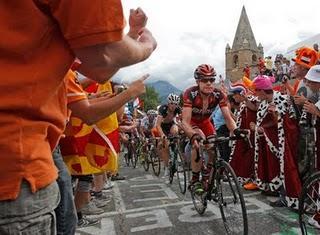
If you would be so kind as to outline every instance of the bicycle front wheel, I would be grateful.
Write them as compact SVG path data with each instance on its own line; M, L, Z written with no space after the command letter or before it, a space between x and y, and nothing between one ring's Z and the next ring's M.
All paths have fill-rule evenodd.
M218 164L217 172L215 176L215 186L212 192L212 196L215 200L218 203L223 223L226 230L227 234L248 234L248 222L245 203L237 178L231 166L227 162L220 160Z
M320 214L320 172L317 172L309 177L304 184L301 195L299 201L299 222L302 234L317 234L315 228L308 225L312 225L315 223L319 224Z
M178 151L177 155L176 164L177 178L181 194L185 194L187 185L187 178L185 168L185 163L183 158L182 157L181 153Z
M142 163L144 170L147 171L149 170L149 165L150 159L149 161L149 156L146 152L142 151L141 155Z
M157 154L155 149L151 151L150 156L152 167L153 171L156 176L159 176L160 174L161 166L160 159Z

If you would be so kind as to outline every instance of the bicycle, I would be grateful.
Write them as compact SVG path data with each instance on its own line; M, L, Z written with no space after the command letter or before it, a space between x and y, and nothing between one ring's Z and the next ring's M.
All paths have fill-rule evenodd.
M159 155L158 157L157 148L158 142L160 138L159 137L153 138L149 139L149 141L150 141L148 145L149 147L148 152L149 150L148 159L148 164L151 164L153 171L156 176L158 176L160 175L161 167L161 161Z
M127 147L127 153L124 154L125 161L127 166L131 166L129 165L131 164L133 168L136 168L136 165L138 160L138 156L136 150L136 144L138 144L134 141L139 138L134 137L130 137L128 140Z
M202 160L202 167L205 168L203 148L205 147L214 152L216 157L208 177L203 184L204 193L199 194L197 193L194 186L190 185L189 189L191 193L191 197L195 208L199 215L203 215L207 207L208 201L212 201L218 204L222 220L227 233L228 234L248 234L248 222L245 203L237 178L231 166L221 158L217 145L217 144L234 140L245 138L249 141L250 137L250 131L246 130L238 130L236 136L224 137L216 137L207 141L201 140L199 143L199 148L197 160Z
M149 165L151 162L149 158L148 152L149 150L149 143L150 143L148 138L144 138L140 143L139 147L137 151L137 155L139 156L140 163L143 167L145 171L149 171Z
M180 144L179 143L180 137L178 136L173 136L167 138L169 141L169 163L168 167L169 171L169 183L172 184L174 176L175 172L176 174L181 194L185 194L187 185L186 173L184 167L184 160L181 153L179 148Z

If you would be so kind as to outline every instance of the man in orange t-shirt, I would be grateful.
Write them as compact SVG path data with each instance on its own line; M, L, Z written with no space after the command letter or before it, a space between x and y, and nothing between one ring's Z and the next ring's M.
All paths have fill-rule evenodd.
M6 1L0 2L0 76L0 85L2 92L0 92L0 151L2 155L0 159L0 234L36 231L41 227L46 234L54 233L55 221L52 213L59 200L59 192L55 181L57 177L57 171L53 163L52 151L59 139L65 126L66 110L66 95L63 80L76 55L82 62L80 72L100 82L104 82L121 67L137 63L146 59L150 56L156 47L156 42L151 33L145 28L138 32L132 31L124 37L123 30L125 23L123 15L121 0L102 0L88 1L66 0L11 0L10 4ZM28 12L27 16L20 12Z

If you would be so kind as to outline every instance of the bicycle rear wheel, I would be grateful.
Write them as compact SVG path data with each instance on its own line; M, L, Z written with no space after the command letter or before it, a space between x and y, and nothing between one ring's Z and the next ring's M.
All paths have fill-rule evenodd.
M185 194L187 185L187 178L185 168L185 163L180 152L178 150L177 154L176 165L176 170L177 178L181 194Z
M156 176L159 176L160 174L161 166L160 159L157 154L155 149L153 149L150 153L150 157L153 171Z
M223 223L226 230L227 234L248 234L248 222L245 203L237 178L231 166L226 162L220 159L219 164L215 178L215 186L212 192L214 200L218 203Z
M320 172L317 172L309 177L304 184L301 195L299 201L299 222L302 234L304 235L307 234L316 234L320 232L320 231L309 225L317 222L314 217L317 213L319 217L320 215Z

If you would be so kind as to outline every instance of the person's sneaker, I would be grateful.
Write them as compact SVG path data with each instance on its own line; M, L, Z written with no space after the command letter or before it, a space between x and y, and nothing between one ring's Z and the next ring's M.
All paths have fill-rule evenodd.
M84 206L81 210L82 213L86 215L96 215L104 213L104 210L100 208L98 208L95 202L93 201L95 200L90 200L90 202Z
M100 199L107 200L111 200L111 195L105 192L102 192L99 196L95 195L94 196L95 198Z
M243 187L244 189L249 190L258 190L258 188L257 184L256 184L252 182L248 182L250 183L246 183Z
M79 228L81 228L90 226L95 225L99 223L100 223L100 219L88 218L84 216L83 217L83 218L79 220L78 219L77 226Z
M111 182L111 180L108 180L104 185L103 189L106 190L112 189L114 186L114 182Z
M318 229L320 229L320 214L318 213L309 218L308 223Z
M111 200L111 197L106 198L108 199L98 198L94 198L93 201L95 204L97 208L101 208L106 206Z
M121 180L125 180L125 177L123 176L121 176L117 174L117 175L111 177L111 181Z
M287 203L281 199L279 199L273 202L268 203L271 205L269 206L276 207L287 207Z

